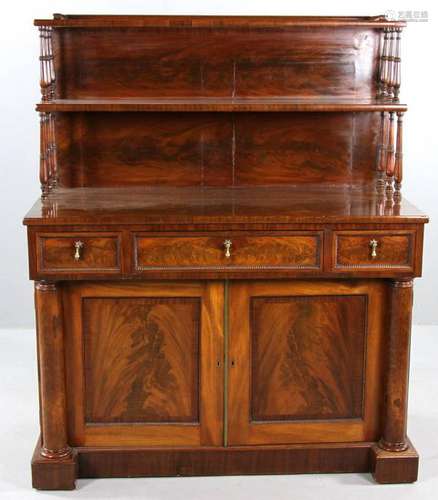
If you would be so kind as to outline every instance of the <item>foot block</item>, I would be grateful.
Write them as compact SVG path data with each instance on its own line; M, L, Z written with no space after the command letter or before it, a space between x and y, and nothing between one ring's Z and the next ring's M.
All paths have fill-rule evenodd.
M71 490L75 489L75 483L77 476L77 458L74 450L71 456L60 459L49 459L40 455L40 442L38 442L33 455L31 464L32 472L32 487L41 490Z
M392 452L384 450L375 445L371 448L371 456L372 474L376 482L384 484L399 483L411 483L416 481L418 476L419 456L412 444L408 441L409 446L405 451L399 452Z

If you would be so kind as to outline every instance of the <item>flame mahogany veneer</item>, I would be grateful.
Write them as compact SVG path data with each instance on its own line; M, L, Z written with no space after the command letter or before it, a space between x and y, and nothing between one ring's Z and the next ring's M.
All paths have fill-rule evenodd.
M406 435L408 372L413 279L422 275L423 230L428 218L402 198L403 162L403 118L408 106L399 102L402 23L379 17L286 17L88 16L55 14L52 20L37 20L41 43L41 101L37 106L41 121L40 179L42 194L24 219L28 232L30 278L35 281L41 433L32 460L33 487L40 489L74 489L76 478L228 474L277 474L318 472L371 472L380 483L413 482L417 479L418 455Z

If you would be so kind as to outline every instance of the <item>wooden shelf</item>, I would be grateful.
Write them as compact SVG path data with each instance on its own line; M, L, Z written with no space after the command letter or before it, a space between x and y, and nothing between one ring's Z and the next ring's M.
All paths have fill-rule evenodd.
M384 209L378 199L374 185L349 185L331 186L305 184L292 186L202 187L143 186L108 188L60 188L52 192L46 200L38 200L25 218L24 223L30 225L135 223L140 224L249 223L374 223L427 222L427 218L404 199L399 207Z
M182 98L101 99L57 99L50 102L38 103L36 107L37 111L46 112L77 112L92 111L119 112L128 111L139 112L143 111L162 112L293 112L352 112L393 111L405 112L408 106L390 100L366 99L308 98L291 98L283 97L261 98L203 98L184 97Z
M117 28L121 27L140 28L213 28L217 29L236 28L259 28L272 29L280 27L290 28L303 26L310 27L366 27L377 28L406 26L406 22L389 20L384 16L357 17L353 16L218 16L172 16L158 15L154 16L134 15L86 15L54 14L54 19L36 19L33 23L37 26L50 26L58 28L75 28L102 27Z

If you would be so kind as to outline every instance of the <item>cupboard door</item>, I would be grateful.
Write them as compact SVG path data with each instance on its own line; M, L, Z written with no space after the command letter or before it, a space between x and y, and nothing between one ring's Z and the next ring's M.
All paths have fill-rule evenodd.
M174 446L221 445L223 439L223 285L219 283L143 283L101 283L67 284L64 290L64 299L66 338L69 436L70 444L77 446Z
M376 281L352 281L236 282L230 286L229 354L228 373L228 445L292 444L296 443L370 441L379 439L379 426L382 337L386 291L384 283Z

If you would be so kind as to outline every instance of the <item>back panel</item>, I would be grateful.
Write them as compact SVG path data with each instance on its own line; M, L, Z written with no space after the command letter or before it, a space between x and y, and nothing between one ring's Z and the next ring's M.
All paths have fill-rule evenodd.
M267 29L255 28L193 29L181 28L63 28L54 30L54 45L57 74L57 98L79 98L209 96L309 96L374 97L376 92L376 72L380 34L380 30L363 27L299 27Z
M194 186L235 186L269 184L324 183L365 183L374 179L377 141L376 122L380 117L374 113L173 113L102 112L98 113L58 113L57 121L58 167L60 174L60 185L68 187L94 186L159 185Z

